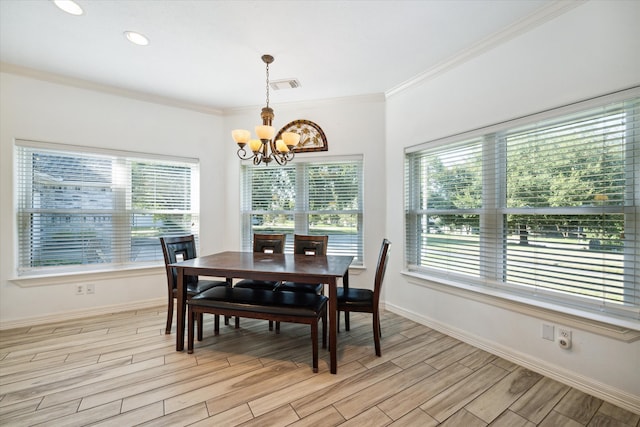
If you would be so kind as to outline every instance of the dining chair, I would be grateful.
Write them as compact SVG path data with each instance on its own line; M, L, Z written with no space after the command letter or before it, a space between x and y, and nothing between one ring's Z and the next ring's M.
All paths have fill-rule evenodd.
M348 331L350 327L349 322L349 312L361 312L372 313L373 321L373 330L376 356L381 356L380 336L381 336L379 305L380 294L388 260L389 249L391 242L385 238L382 243L379 255L376 271L373 290L368 289L352 288L346 289L340 286L337 290L337 324L339 332L339 327L340 311L345 312L345 329Z
M161 237L160 240L163 252L168 286L168 304L167 319L165 333L170 334L172 325L174 306L174 301L177 297L177 270L169 266L170 264L198 257L197 256L194 234L186 236L170 237ZM186 276L187 298L190 298L206 290L219 286L230 286L230 281L201 280L196 276ZM199 330L198 335L201 336L202 332L201 328L202 320L201 315L198 319Z
M253 252L261 252L267 254L283 254L286 240L286 234L254 234L253 241ZM280 281L272 281L252 279L243 279L236 283L235 287L241 288L266 290L273 291L279 285ZM237 316L235 322L235 327L239 329L239 318ZM269 320L269 330L273 330L273 321Z
M296 235L294 237L294 254L299 254L313 256L326 256L327 251L328 239L327 235L320 236L302 235ZM324 284L291 282L282 282L276 289L276 291L287 291L313 293L320 295L324 294Z
M326 256L328 240L328 236L302 235L294 234L294 254L313 256ZM277 291L286 291L308 293L319 295L324 295L324 283L310 283L290 282L286 281L279 284L275 289ZM280 332L280 322L276 322L276 333Z
M253 243L253 252L260 252L268 254L283 254L286 238L286 234L254 234ZM244 279L235 284L235 287L242 288L269 290L274 290L279 283L278 281L255 280L251 279Z

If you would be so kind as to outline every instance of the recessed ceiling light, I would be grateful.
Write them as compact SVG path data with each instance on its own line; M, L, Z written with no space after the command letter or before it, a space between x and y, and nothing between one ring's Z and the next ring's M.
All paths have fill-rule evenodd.
M83 14L83 10L77 3L72 0L53 0L54 4L59 8L64 11L70 14L78 16Z
M137 45L145 46L149 44L149 41L147 37L140 33L139 33L132 31L125 31L124 34L127 39L131 42Z

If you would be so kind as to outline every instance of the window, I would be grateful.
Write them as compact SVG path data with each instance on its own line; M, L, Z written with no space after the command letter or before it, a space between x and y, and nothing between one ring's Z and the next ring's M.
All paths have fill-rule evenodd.
M636 98L560 115L548 112L544 120L522 125L524 120L407 150L405 164L406 268L410 271L425 273L462 284L497 289L529 298L630 318L640 318L640 115L640 99Z
M17 140L16 150L18 213L18 275L104 269L107 265L120 267L124 265L159 261L163 259L158 237L198 233L198 165L196 161L184 159L168 159L159 157Z
M353 265L362 265L363 255L363 233L362 160L351 160L328 162L300 162L296 160L285 166L272 167L245 165L241 167L242 183L241 213L242 217L242 242L243 250L251 250L253 233L281 233L288 234L285 252L293 253L293 234L329 235L327 255L354 255Z

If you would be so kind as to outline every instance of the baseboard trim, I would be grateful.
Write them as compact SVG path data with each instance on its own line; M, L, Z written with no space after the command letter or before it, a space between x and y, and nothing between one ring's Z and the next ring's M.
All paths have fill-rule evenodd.
M406 310L385 302L384 307L389 311L424 325L505 359L567 385L604 400L612 404L636 413L640 413L640 397L601 383L590 378L565 370L560 370L544 361L491 341L472 335L465 331L439 322L427 316Z
M167 303L166 298L158 298L154 299L138 301L121 304L90 308L73 311L69 311L51 315L25 318L16 320L4 321L0 322L0 330L5 330L18 328L35 326L50 323L59 322L83 318L99 315L109 314L127 311L147 309L162 306L166 306Z

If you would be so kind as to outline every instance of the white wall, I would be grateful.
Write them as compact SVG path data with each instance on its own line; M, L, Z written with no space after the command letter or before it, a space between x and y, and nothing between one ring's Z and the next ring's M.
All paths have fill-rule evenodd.
M581 5L545 24L439 75L392 96L387 101L387 233L400 253L404 240L403 221L403 149L408 146L455 134L640 84L640 28L637 24L640 13L640 2L591 1ZM580 328L578 323L572 324L574 348L569 352L561 350L555 343L541 339L541 325L554 320L447 293L425 283L417 284L402 275L403 261L400 257L391 257L387 275L386 307L422 322L446 331L461 338L631 409L640 412L640 341L625 343Z
M423 142L639 84L640 27L636 26L640 2L588 2L548 23L436 77L392 96L386 102L379 96L331 100L300 104L274 105L276 128L296 119L311 119L323 128L329 140L329 153L300 154L310 156L363 154L365 163L365 261L367 269L350 277L354 286L371 287L380 240L388 236L393 243L385 285L386 307L572 384L640 412L640 341L625 343L573 326L574 350L565 353L540 337L541 322L550 320L411 283L400 273L403 266L403 148ZM96 281L96 295L76 297L69 283L21 289L10 281L15 265L14 210L12 183L13 138L19 138L196 157L201 158L201 253L240 248L238 161L229 130L259 123L260 106L221 117L8 74L0 72L0 325L73 314L162 300L165 296L163 271L159 267L153 274Z
M221 144L222 117L143 101L92 90L44 81L2 72L0 76L0 220L0 326L57 318L61 316L83 315L107 311L113 306L121 310L129 305L138 307L145 304L155 304L166 300L166 278L163 267L115 278L108 275L88 276L58 280L58 284L24 288L10 281L15 275L16 258L15 211L13 188L13 148L15 139L22 139L200 158L201 178L206 185L201 198L201 251L210 252L221 250L225 218L225 211L218 208L219 202L225 198L225 163L216 161L216 151ZM96 293L92 295L75 296L73 282L96 284Z
M6 328L83 315L122 310L161 303L166 299L164 268L114 275L105 274L41 281L30 287L22 286L9 279L15 278L16 249L12 159L15 138L199 158L201 166L201 230L200 253L210 253L223 250L238 250L240 246L239 201L239 161L235 153L237 147L231 138L230 130L239 127L251 127L260 121L260 107L250 108L223 116L198 112L87 89L40 80L4 71L0 76L0 151L1 157L0 258L0 327ZM274 125L280 127L295 119L310 119L322 127L328 139L329 152L298 154L299 158L350 155L362 155L365 163L365 269L355 269L350 277L353 286L371 287L380 243L384 235L385 216L384 96L377 95L320 101L306 104L272 105L276 115ZM95 283L96 295L75 296L75 283Z
M364 163L364 241L365 270L351 269L350 276L350 285L361 287L372 288L378 254L382 240L385 236L385 154L384 150L385 132L385 111L384 96L376 95L325 100L309 103L276 104L271 106L275 112L274 125L277 130L293 120L302 119L313 121L323 129L328 141L328 152L300 153L296 155L296 159L311 158L321 158L350 155L362 155ZM250 129L253 133L253 127L261 122L260 116L261 106L232 113L225 117L225 135L228 145L228 189L226 205L228 222L224 239L230 250L240 249L239 194L239 172L240 164L236 154L237 146L231 138L231 130L238 128ZM277 92L270 97L277 99Z

